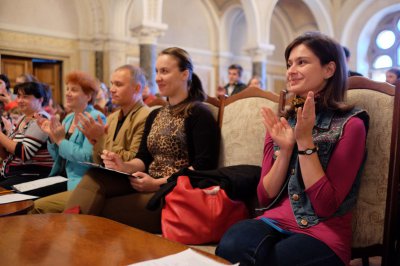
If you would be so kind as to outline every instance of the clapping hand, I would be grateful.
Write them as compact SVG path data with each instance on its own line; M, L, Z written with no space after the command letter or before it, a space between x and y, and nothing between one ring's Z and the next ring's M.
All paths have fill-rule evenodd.
M268 107L264 107L260 110L263 117L263 122L268 133L271 137L274 142L280 147L280 151L286 151L291 152L293 149L295 143L294 132L286 119L282 117L278 118L276 114Z
M59 145L60 145L61 141L65 139L65 134L66 134L65 130L63 126L60 122L57 117L52 117L50 121L50 128L52 132L53 141Z
M4 131L8 134L6 135L10 134L11 131L13 126L11 121L5 117L3 116L1 116L2 121L4 126L3 130L6 130Z
M78 118L79 124L77 125L78 129L82 132L92 145L95 145L105 133L106 135L108 130L108 125L104 125L104 124L99 114L97 118L98 122L87 112L83 113L85 114L80 113L79 115L78 113Z
M307 146L311 140L312 144L312 130L314 126L316 117L315 108L314 94L311 90L308 94L303 107L298 108L297 113L297 122L295 128L295 139L298 144L303 143Z
M57 117L53 117L49 120L43 117L38 114L35 114L35 116L37 123L43 132L45 132L49 137L51 141L58 144L59 145L61 141L65 138L65 130L61 123L59 121Z
M3 102L5 105L11 102L12 100L10 94L6 93L1 93L0 96L0 102Z
M36 113L34 116L36 120L37 123L43 132L44 132L49 136L52 141L53 139L51 137L52 134L50 126L50 120Z

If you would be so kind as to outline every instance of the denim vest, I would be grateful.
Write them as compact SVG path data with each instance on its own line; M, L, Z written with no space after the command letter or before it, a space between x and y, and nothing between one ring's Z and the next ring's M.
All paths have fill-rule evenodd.
M313 129L313 140L318 149L318 155L323 169L325 172L333 150L337 142L342 136L344 126L350 118L356 116L362 119L368 130L369 117L366 111L354 108L348 112L343 114L339 114L332 111L328 111L317 114L315 125ZM309 198L304 190L304 184L302 179L298 157L297 146L294 150L290 161L286 180L284 185L276 198L267 208L270 208L274 204L279 201L287 187L288 194L297 224L302 228L307 228L317 224L321 221L327 219L328 217L321 218L316 215ZM360 175L363 168L363 163L359 170L355 181L349 193L333 216L339 216L343 215L347 212L355 205L360 181ZM289 118L288 121L292 128L296 125L296 118ZM274 149L277 150L278 148L274 143ZM366 156L365 151L364 162Z

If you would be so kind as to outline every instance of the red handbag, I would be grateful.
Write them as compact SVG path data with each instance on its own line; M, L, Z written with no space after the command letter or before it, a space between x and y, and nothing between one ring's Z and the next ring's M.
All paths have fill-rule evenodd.
M219 242L222 236L229 227L240 220L245 219L249 217L248 210L243 202L231 200L226 194L225 191L218 186L211 187L206 189L193 188L191 184L188 176L179 176L175 187L165 198L165 204L162 210L162 217L161 224L163 237L175 241L185 244L202 244Z

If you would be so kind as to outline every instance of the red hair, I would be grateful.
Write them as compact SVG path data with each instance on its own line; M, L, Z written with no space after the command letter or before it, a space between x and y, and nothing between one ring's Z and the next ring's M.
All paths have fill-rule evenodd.
M73 71L68 74L65 79L67 84L68 83L73 83L79 85L82 89L85 94L91 96L91 100L87 103L92 104L93 104L95 100L98 90L98 82L92 77L88 74L84 72L80 71Z

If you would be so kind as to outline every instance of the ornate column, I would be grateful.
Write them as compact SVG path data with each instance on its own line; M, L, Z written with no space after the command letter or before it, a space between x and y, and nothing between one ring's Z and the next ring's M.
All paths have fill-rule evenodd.
M154 94L157 92L157 88L155 80L156 75L155 68L156 59L157 55L156 53L157 43L158 37L162 36L168 27L166 24L156 23L142 23L142 25L131 29L133 35L139 38L140 56L140 67L143 69L147 76L148 85L152 93Z
M247 51L251 57L252 59L252 76L258 76L260 77L265 89L268 89L267 82L267 77L266 73L267 73L266 67L267 63L267 57L272 54L275 48L273 45L269 45L258 46L260 47L251 48L247 49Z
M102 44L103 48L103 81L107 84L109 84L109 82L112 72L118 67L122 65L126 64L126 55L127 45L125 42L118 40L111 39L106 41Z

